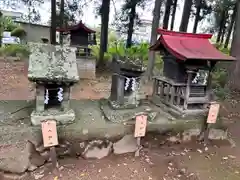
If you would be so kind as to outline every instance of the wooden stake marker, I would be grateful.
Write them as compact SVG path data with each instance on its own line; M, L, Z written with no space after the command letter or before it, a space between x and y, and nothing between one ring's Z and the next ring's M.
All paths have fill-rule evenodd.
M202 134L204 135L203 138L204 138L204 142L207 143L208 143L209 137L210 126L211 124L215 124L217 120L218 114L219 114L220 104L216 102L211 102L210 105L209 114L208 112L208 117L204 125L203 126L202 131L200 135L201 140Z
M50 155L54 168L58 166L57 159L56 151L55 146L58 145L58 139L57 130L56 121L54 120L46 120L41 123L42 127L42 131L44 147L49 147L50 149Z
M141 147L141 137L144 137L146 133L147 121L147 115L143 114L139 115L136 116L135 128L134 137L138 139L137 140L138 149L135 153L135 155L136 157L140 155L139 154Z
M209 124L215 124L219 113L220 106L221 105L215 102L212 102L210 106L209 112L207 120L208 125Z

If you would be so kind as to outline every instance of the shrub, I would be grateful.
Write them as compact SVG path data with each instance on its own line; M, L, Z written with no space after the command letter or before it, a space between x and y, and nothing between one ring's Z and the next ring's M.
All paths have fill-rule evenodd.
M21 27L19 27L15 28L11 33L11 36L13 36L21 38L25 36L26 35L26 31Z
M2 30L0 30L2 34L2 31L11 31L18 27L18 25L9 17L4 16L0 17L0 28Z
M29 51L27 46L25 45L13 44L11 45L7 45L3 47L0 48L0 55L3 56L9 56L16 57L25 58L29 56Z
M129 57L130 60L140 60L144 66L147 66L148 61L149 49L149 44L147 43L142 43L134 45L130 48L125 48L125 44L124 41L118 40L120 41L114 41L108 44L108 53L107 51L104 55L104 60L107 61L112 60L113 56L116 55L120 58L123 57ZM157 70L161 71L163 66L163 62L161 57L159 53L157 52L156 51L155 62L155 66ZM90 47L92 51L91 51L93 56L97 58L95 59L99 59L99 54L100 46L98 45L94 45Z
M228 80L228 73L227 68L228 70L229 64L227 63L222 63L219 62L215 68L212 74L212 87L215 94L220 100L223 100L228 97L229 93L230 93L228 88L225 86ZM215 44L215 46L217 49L225 54L229 55L230 54L230 50L229 48L225 48L220 44Z

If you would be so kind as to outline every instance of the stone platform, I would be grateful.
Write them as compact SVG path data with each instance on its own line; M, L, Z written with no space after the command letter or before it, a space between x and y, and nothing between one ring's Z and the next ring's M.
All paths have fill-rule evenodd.
M133 133L134 125L134 121L130 121L128 120L116 123L109 121L104 113L101 109L101 105L100 101L84 100L79 101L75 100L71 100L70 104L71 108L75 110L75 122L72 124L62 125L58 125L58 131L59 139L75 142L92 139L102 139L107 138L112 139L120 137L126 134ZM30 118L31 113L34 107L34 101L0 101L0 144L11 144L23 140L29 140L33 142L37 145L42 143L42 136L40 126L32 126ZM150 108L153 116L152 120L148 122L147 132L151 132L156 131L161 133L169 130L178 131L184 130L190 128L198 127L202 124L202 120L192 119L186 120L176 119L166 112L150 103L149 104L145 103L144 107ZM137 111L128 111L129 115L127 117L133 118L136 112ZM122 113L118 113L119 118Z
M133 134L135 123L134 118L136 114L146 110L148 114L148 119L147 132L157 132L161 133L171 131L181 132L187 129L199 129L202 124L202 121L194 119L184 120L175 118L166 112L146 101L138 110L118 111L109 110L109 114L119 114L110 120L106 117L106 105L104 112L102 106L105 101L99 100L101 101L82 100L80 101L72 100L70 104L71 108L75 110L75 122L71 124L59 124L57 127L58 137L60 145L56 147L58 156L62 156L66 154L74 157L83 151L81 144L87 142L90 140L110 140L114 142L127 134ZM43 152L41 150L43 146L41 126L32 126L30 115L34 108L34 101L0 101L0 171L19 173L24 173L27 169L31 170L42 165L46 160ZM38 160L36 163L31 161L30 154L36 156ZM120 116L125 117L117 121ZM43 154L39 155L40 151Z
M135 108L129 109L131 108L125 109L113 109L109 104L108 100L104 100L100 101L100 107L106 119L107 120L114 123L123 123L131 121L134 121L137 115L140 114L146 114L148 117L148 121L150 122L154 121L155 117L157 116L159 112L156 112L158 111L152 109L148 104L143 104L140 106Z

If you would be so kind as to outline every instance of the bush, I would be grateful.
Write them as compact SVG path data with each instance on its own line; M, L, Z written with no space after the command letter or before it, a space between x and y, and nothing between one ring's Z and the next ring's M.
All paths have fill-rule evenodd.
M11 31L18 27L18 25L9 17L3 16L1 17L0 18L0 28L1 26L0 31L1 31L0 33L2 33L2 31Z
M0 48L0 55L3 56L10 56L14 57L27 58L29 55L29 50L27 46L25 45L13 44L15 45L7 45L3 47Z
M21 27L17 27L19 28L15 28L11 33L11 36L13 36L21 38L25 36L26 35L26 31Z
M149 44L147 43L142 43L134 45L130 48L126 49L124 41L118 40L120 41L114 41L108 44L108 53L107 51L104 55L104 59L105 61L109 61L112 60L113 56L116 55L121 58L122 57L129 57L129 59L134 61L136 60L140 60L143 65L146 66L147 66L148 61L149 49ZM161 72L163 67L163 62L161 56L158 52L156 52L155 61L155 66L157 70ZM94 57L96 57L97 60L99 60L99 56L100 46L98 45L94 45L90 47L92 51L91 52Z
M227 89L226 84L228 80L228 72L227 70L229 66L229 63L219 62L215 68L212 74L212 87L215 94L220 100L223 100L227 98L229 94L230 93L228 87ZM229 55L230 54L230 50L229 48L225 48L220 44L215 44L215 46L217 49L225 54Z
M213 72L212 75L212 87L215 94L218 98L222 100L226 98L228 93L229 93L229 91L226 87L227 79L228 76L227 71L225 68L222 68L217 66Z

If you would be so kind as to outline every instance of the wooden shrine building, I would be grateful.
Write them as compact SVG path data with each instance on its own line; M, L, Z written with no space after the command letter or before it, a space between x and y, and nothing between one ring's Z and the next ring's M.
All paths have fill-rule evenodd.
M95 45L96 43L96 36L95 31L89 28L82 23L82 21L81 20L78 24L64 28L58 28L57 31L59 32L63 32L65 36L66 35L69 34L70 36L70 46L75 47L77 47L77 49L84 49L84 53L89 52L88 46L91 45ZM82 55L84 55L83 53Z
M208 106L211 101L211 72L218 61L232 61L236 60L235 58L224 54L216 49L208 40L213 36L210 34L197 34L178 32L170 31L161 29L157 29L160 36L155 45L151 46L149 50L155 51L159 51L163 57L164 64L162 77L154 77L154 84L152 101L157 105L167 107L173 114L182 116L182 117L190 115L200 115L208 112Z

